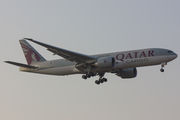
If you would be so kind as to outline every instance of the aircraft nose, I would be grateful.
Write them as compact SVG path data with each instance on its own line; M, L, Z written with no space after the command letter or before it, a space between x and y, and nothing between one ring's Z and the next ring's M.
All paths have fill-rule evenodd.
M175 58L179 57L178 56L175 52L174 55L175 53Z
M168 60L171 61L177 58L179 56L175 53L172 53L172 54L168 56Z
M176 59L178 56L175 52L172 56L172 60Z

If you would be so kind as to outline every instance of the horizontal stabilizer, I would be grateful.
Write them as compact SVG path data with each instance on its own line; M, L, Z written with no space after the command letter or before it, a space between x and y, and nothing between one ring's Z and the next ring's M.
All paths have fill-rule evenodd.
M37 67L28 65L20 63L9 61L3 61L10 64L15 65L20 67L29 68L35 69L39 67Z

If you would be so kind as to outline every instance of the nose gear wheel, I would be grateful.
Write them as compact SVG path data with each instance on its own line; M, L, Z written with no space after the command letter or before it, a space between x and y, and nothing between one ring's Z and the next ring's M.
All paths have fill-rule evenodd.
M162 62L160 71L163 72L164 72L164 69L163 69L165 65L167 65L166 61L165 63L163 63Z

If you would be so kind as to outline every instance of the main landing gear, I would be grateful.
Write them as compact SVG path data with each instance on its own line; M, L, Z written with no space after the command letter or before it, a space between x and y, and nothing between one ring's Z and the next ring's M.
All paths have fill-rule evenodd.
M103 77L105 73L100 73L98 74L100 78L98 79L100 80L96 80L95 83L95 84L99 85L100 83L107 82L107 79L105 78L101 78Z
M107 79L105 78L99 78L99 80L97 80L96 79L95 84L99 85L100 83L107 82Z
M162 62L160 71L163 72L164 72L164 69L163 69L166 64L167 66L167 63L163 63Z
M95 84L99 85L101 83L107 82L107 80L108 79L104 78L103 77L105 73L98 73L99 77L100 77L98 81L97 79L95 82ZM82 75L82 78L86 80L88 78L96 76L96 74L92 73L88 73L90 74Z
M83 80L84 79L88 79L86 78L94 77L96 75L93 73L88 73L90 74L82 75Z

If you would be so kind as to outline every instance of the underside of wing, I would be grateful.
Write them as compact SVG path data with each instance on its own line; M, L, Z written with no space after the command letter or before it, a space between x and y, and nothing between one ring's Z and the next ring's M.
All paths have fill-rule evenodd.
M72 62L76 62L78 64L82 63L89 64L96 62L97 58L96 60L96 57L90 56L75 52L67 50L53 46L40 42L37 41L29 38L25 38L25 39L33 42L47 48L47 50L52 52L56 55L58 55L66 59L67 60L71 61Z

